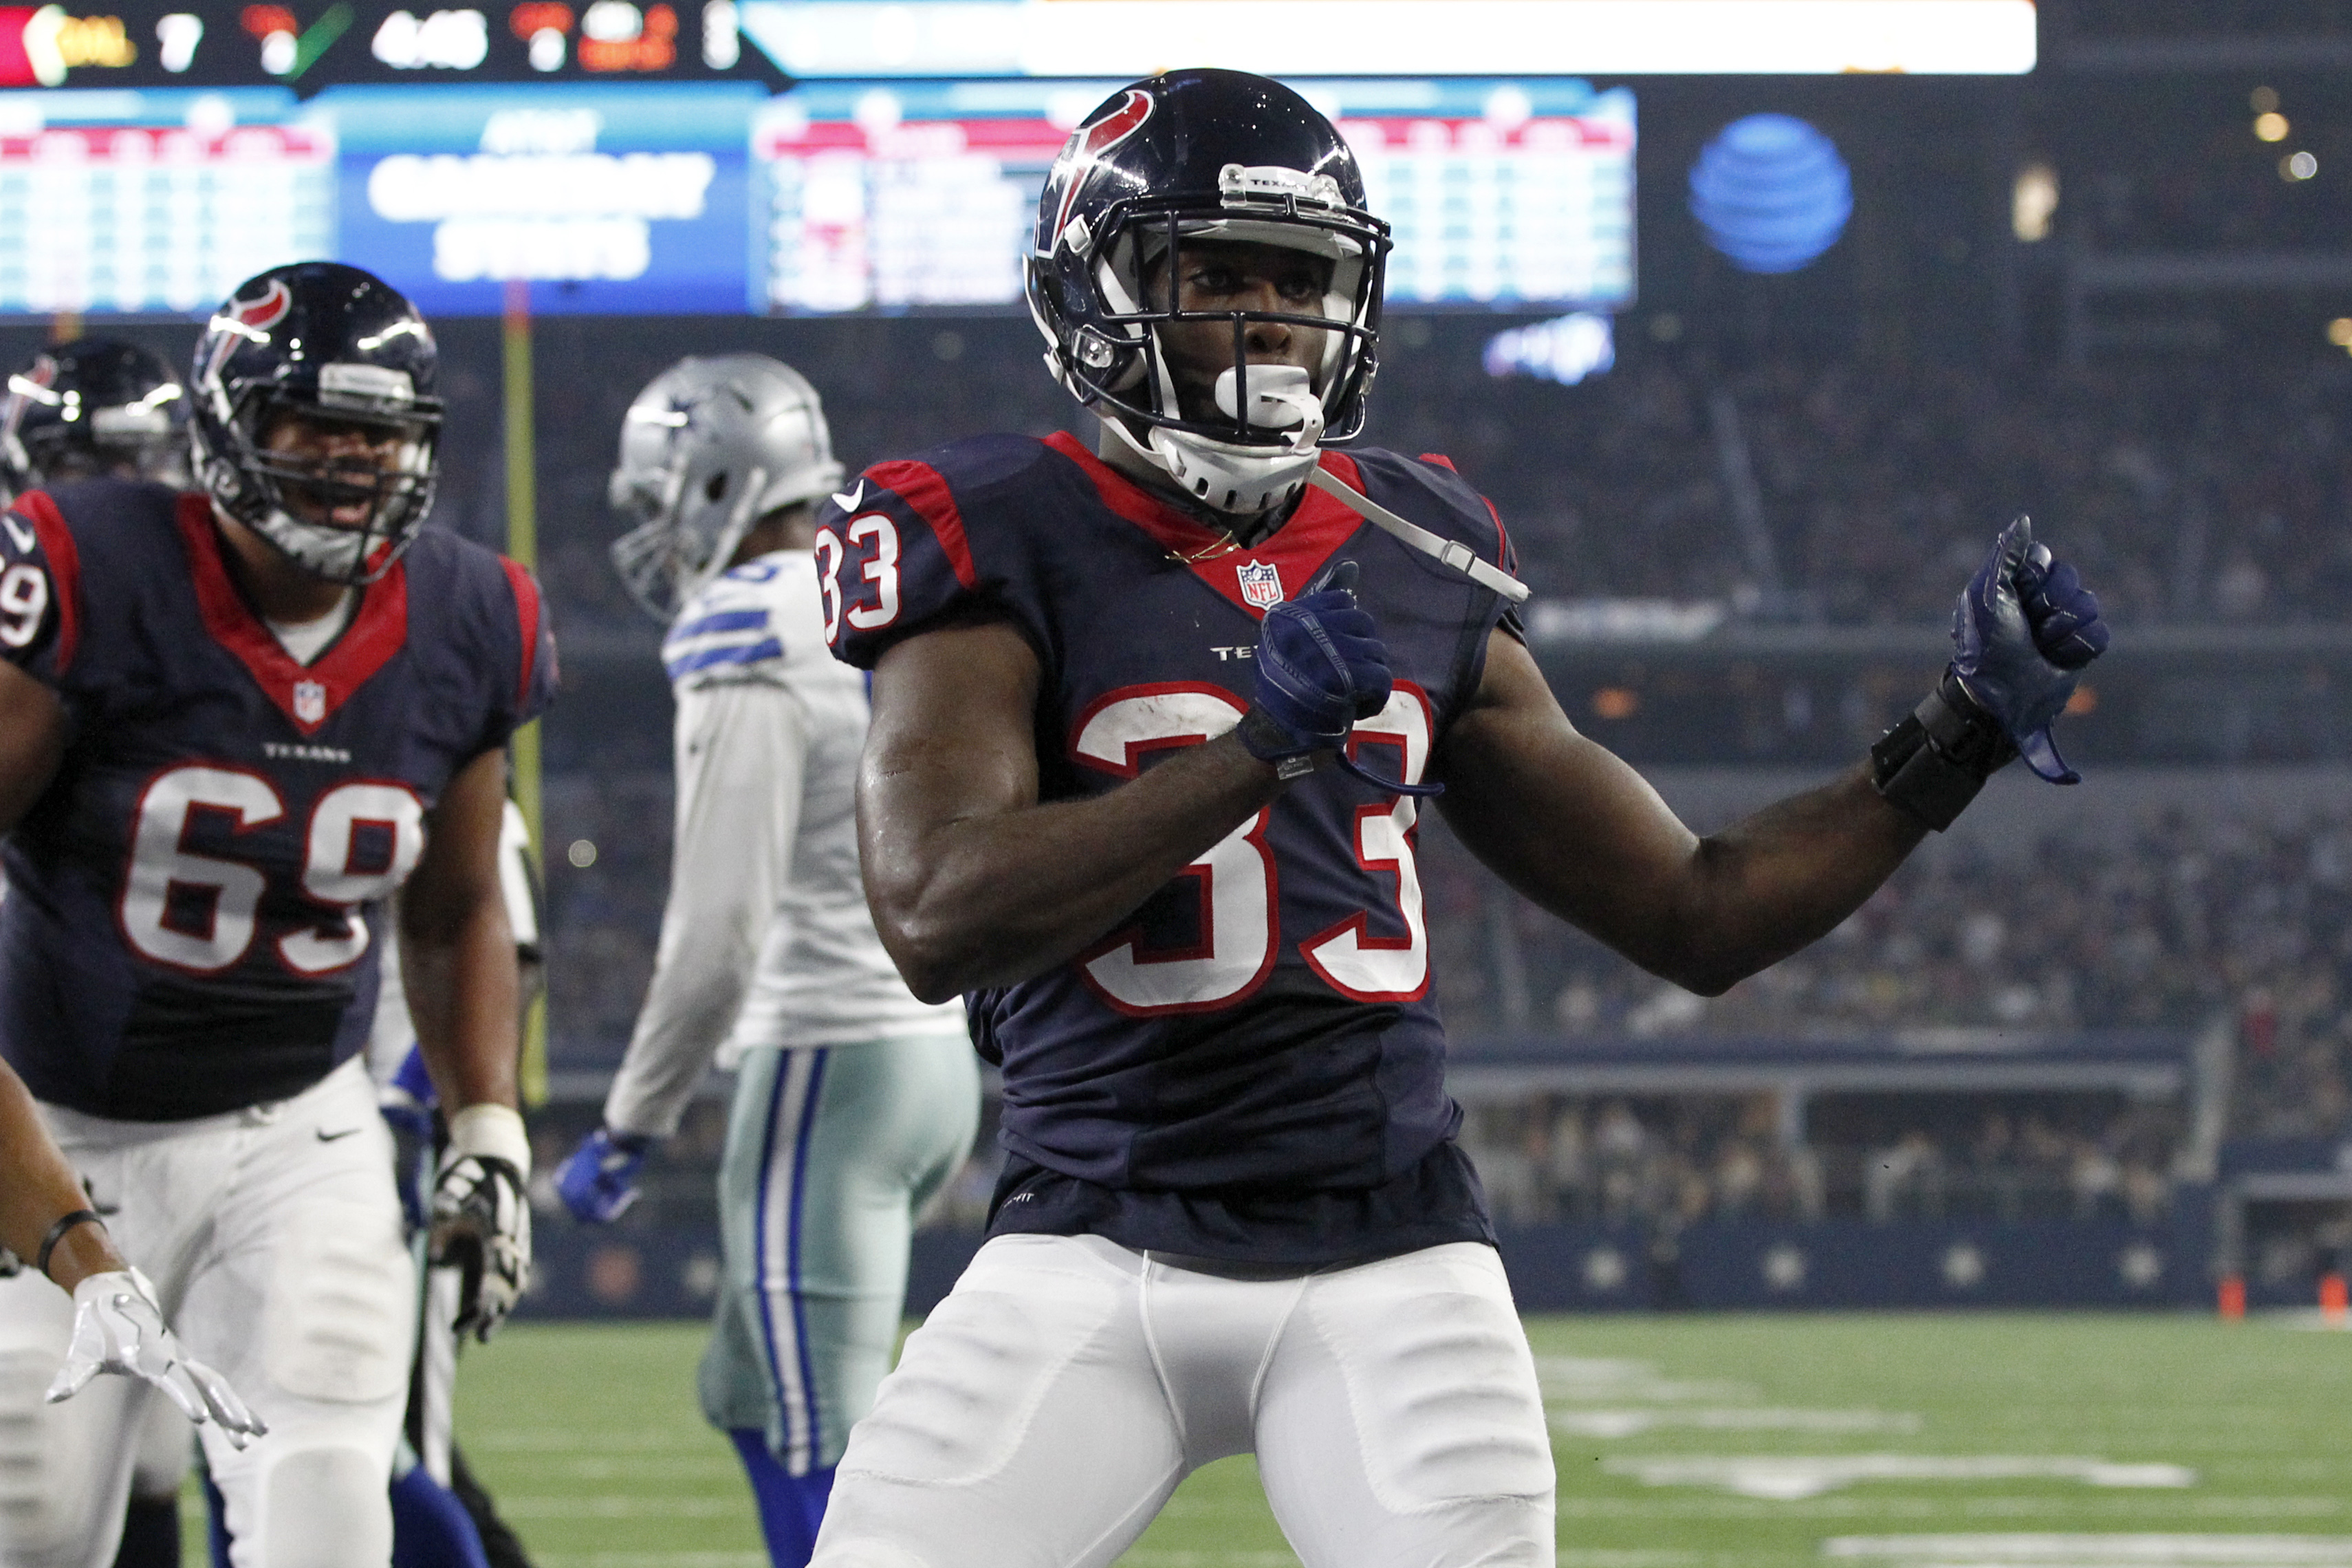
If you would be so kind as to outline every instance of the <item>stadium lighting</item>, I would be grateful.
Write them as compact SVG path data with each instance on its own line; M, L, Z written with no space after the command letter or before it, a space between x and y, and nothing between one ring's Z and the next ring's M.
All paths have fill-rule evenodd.
M2306 181L2315 176L2318 166L2315 155L2307 151L2300 151L2290 154L2281 161L2280 170L2282 177L2291 183Z
M2340 317L2329 321L2326 331L2327 340L2334 345L2352 353L2352 317Z
M2048 163L2036 161L2019 171L2012 187L2012 227L2015 237L2022 243L2038 243L2048 238L2060 197L2058 173Z
M2253 123L2253 132L2260 141L2274 143L2284 140L2290 132L2290 123L2283 114L2273 110L2258 115Z

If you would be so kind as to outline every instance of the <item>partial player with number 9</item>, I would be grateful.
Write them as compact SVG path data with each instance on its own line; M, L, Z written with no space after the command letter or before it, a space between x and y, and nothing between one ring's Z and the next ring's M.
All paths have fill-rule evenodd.
M486 1334L515 1302L528 1266L528 1147L516 1105L518 977L498 861L509 737L552 697L554 650L536 585L523 569L422 521L432 493L440 410L432 333L406 300L359 269L309 262L254 278L214 314L189 371L199 489L108 476L17 494L0 531L0 847L11 895L0 908L0 1049L37 1098L123 1250L148 1266L188 1348L249 1394L272 1439L241 1451L207 1430L206 1460L223 1499L233 1559L390 1563L389 1472L404 1399L415 1300L386 1131L360 1055L373 1018L382 942L397 901L401 958L420 1047L450 1118L452 1150L435 1200L436 1253L464 1268L463 1327ZM0 1281L0 1442L37 1460L27 1508L0 1511L0 1564L107 1564L121 1523L142 1399L103 1378L53 1412L9 1403L55 1371L65 1325L27 1281Z

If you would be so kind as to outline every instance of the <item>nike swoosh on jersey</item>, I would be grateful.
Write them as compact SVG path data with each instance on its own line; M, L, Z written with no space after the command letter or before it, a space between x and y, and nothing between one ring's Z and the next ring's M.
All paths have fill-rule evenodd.
M321 1142L336 1142L357 1133L362 1129L355 1127L331 1131L323 1129L317 1130L315 1135L318 1141Z
M830 499L845 511L854 511L862 502L864 482L862 478L850 492L834 494Z
M10 538L21 553L30 555L37 547L37 538L18 519L13 512L0 512L0 522L5 524Z

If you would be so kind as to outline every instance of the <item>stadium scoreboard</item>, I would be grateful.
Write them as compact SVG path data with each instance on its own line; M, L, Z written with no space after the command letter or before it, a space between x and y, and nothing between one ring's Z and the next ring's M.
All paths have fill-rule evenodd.
M1243 64L1288 77L1336 121L1363 163L1374 210L1392 224L1391 307L1621 310L1633 298L1633 94L1551 71L1685 68L2024 68L2032 59L2029 0L524 0L496 5L424 5L379 0L166 1L141 5L0 5L0 313L183 314L205 308L253 271L289 259L331 257L374 269L433 312L493 313L518 279L541 312L827 314L1019 308L1021 267L1045 172L1074 124L1118 84L1161 65L1171 38L1197 64Z
M1045 172L1076 122L1118 82L809 83L779 95L754 82L333 87L305 101L283 88L21 92L0 97L0 311L180 314L209 306L246 276L280 261L325 256L369 267L435 313L496 313L510 279L530 283L534 310L562 313L786 313L1014 308ZM1375 209L1395 226L1390 302L1430 306L1623 306L1633 291L1633 94L1573 81L1377 80L1304 83L1360 153Z

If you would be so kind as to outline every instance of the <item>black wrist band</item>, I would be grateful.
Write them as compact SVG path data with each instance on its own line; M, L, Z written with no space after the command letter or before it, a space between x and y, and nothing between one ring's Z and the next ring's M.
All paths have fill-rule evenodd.
M54 1249L67 1233L83 1224L102 1224L102 1216L95 1210L85 1208L68 1212L61 1216L50 1226L37 1250L37 1270L47 1278L48 1267Z
M1291 780L1314 772L1314 763L1308 752L1297 750L1295 738L1262 709L1253 704L1244 713L1237 727L1238 737L1252 755L1275 766L1279 779Z
M1955 672L1948 668L1937 687L1916 709L1889 731L1872 748L1874 786L1885 799L1935 831L1944 831L1979 793L1986 780L2018 753L1994 717L1969 694Z

